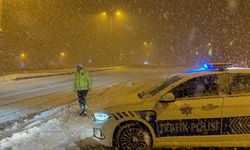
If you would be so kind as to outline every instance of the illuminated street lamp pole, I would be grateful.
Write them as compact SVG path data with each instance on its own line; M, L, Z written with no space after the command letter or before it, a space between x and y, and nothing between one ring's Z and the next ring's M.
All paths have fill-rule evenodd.
M24 68L25 66L25 65L24 61L26 56L24 52L22 52L19 54L19 58L20 62L19 61L20 65L19 63L20 67L20 68Z
M152 49L153 43L150 41L144 41L143 44L143 48L144 58L145 56L143 64L146 65L148 65L150 61L152 58L152 56L151 56L153 52Z
M114 14L113 15L109 15L107 12L103 11L105 12L102 12L103 17L104 16L108 16L108 14L110 17L110 33L111 31L110 36L111 40L110 45L111 50L113 50L113 24L114 16L115 16L119 17L121 14L121 12L119 11L113 12L111 8L110 14ZM112 61L113 61L113 59L115 58L111 57Z
M60 65L64 66L64 65L65 61L64 63L65 59L65 55L66 56L65 52L60 52L59 55L59 61Z
M114 13L114 15L113 15L109 15L107 12L103 11L105 12L102 12L103 17L104 16L108 16L108 14L110 17L110 21L111 33L113 29L113 18L114 16L115 15L115 16L120 16L121 14L121 12L119 11L117 11ZM113 10L109 11L112 12L112 11ZM112 14L111 12L110 14Z

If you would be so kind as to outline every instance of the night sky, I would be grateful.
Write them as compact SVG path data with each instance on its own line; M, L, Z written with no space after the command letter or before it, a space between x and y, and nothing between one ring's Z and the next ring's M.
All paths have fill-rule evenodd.
M250 0L5 0L3 4L3 21L2 21L4 32L4 60L6 71L10 68L17 68L20 61L24 62L26 68L35 69L40 69L70 67L77 63L83 63L87 66L109 66L122 65L143 64L144 60L151 64L162 65L193 65L204 61L225 62L231 62L243 66L249 64L250 52ZM20 58L21 53L25 53L25 58ZM64 57L60 55L62 52L66 53ZM117 10L121 15L116 17ZM104 11L106 16L101 16Z

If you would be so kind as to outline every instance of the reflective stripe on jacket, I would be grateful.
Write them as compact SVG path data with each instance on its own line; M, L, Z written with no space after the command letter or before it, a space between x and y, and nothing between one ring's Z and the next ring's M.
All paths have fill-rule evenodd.
M73 89L76 90L91 90L92 86L92 80L87 70L83 69L80 69L82 70L76 72L74 77L73 84Z

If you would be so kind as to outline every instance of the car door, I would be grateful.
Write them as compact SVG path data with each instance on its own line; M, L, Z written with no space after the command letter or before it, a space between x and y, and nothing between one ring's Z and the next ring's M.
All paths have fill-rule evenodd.
M218 75L207 75L188 80L172 89L170 92L174 94L176 98L174 102L166 103L159 103L157 114L158 121L159 139L158 137L159 146L173 146L176 144L181 144L193 146L205 142L202 144L207 144L207 146L212 146L211 144L218 143L221 139L221 127L222 97L219 96L219 92L217 84Z
M229 92L226 93L224 97L223 103L223 113L222 111L223 119L223 130L222 134L223 134L222 138L225 143L229 146L250 146L250 74L244 74L240 73L242 74L231 74L232 81L228 89Z

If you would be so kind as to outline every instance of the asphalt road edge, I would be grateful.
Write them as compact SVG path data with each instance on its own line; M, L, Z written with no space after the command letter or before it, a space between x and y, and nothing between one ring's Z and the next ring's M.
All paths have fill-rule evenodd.
M17 77L12 80L15 80L16 81L30 79L39 78L50 77L57 76L70 75L76 73L74 72L66 72L64 73L56 73L52 74L40 75L27 76L21 77ZM97 72L102 71L113 70L117 68L115 67L111 67L109 68L102 68L89 70L89 72Z

